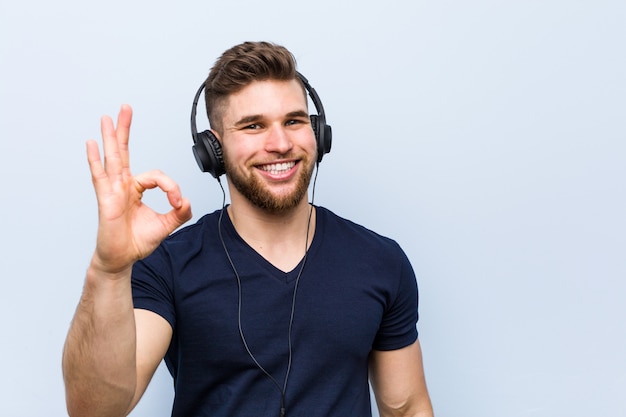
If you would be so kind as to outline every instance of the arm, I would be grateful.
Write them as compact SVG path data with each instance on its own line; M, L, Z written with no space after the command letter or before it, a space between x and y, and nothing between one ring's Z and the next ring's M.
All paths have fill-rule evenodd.
M167 348L172 333L168 323L153 313L134 311L130 281L131 269L134 262L150 254L166 236L191 217L189 202L182 198L178 186L161 172L156 171L136 176L131 175L129 165L128 142L132 113L130 106L122 106L116 128L109 117L103 117L101 124L105 163L101 161L96 141L87 141L87 152L90 169L98 203L98 231L96 249L87 272L83 292L68 334L63 354L63 370L68 411L71 416L124 416L130 411L141 395ZM141 202L143 191L158 187L165 192L172 208L168 213L158 214Z
M372 351L370 359L370 379L381 417L433 417L433 412L425 381L420 344L417 340L415 343L402 349L387 351Z

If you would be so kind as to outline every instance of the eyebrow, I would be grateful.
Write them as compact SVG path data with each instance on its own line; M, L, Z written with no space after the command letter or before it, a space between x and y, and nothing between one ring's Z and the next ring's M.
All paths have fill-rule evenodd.
M263 119L263 115L259 114L251 115L242 117L241 119L234 123L236 127L253 123L257 122ZM302 118L308 118L309 116L307 112L303 110L297 110L288 113L284 116L287 118L301 117Z
M250 124L258 121L262 119L262 115L250 115L242 118L238 121L234 123L234 126L238 126Z
M287 113L286 117L290 118L297 117L308 118L309 116L308 112L307 112L303 110L297 110L299 111L295 111Z

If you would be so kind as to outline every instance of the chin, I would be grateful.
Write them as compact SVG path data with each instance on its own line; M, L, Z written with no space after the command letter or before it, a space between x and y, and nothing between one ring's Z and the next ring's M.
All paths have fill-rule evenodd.
M303 190L299 189L294 190L287 194L277 195L268 191L258 193L252 196L248 196L248 199L256 206L264 210L274 214L284 213L292 210L299 206L306 197L308 187Z
M229 170L227 165L227 171L231 183L237 191L255 206L263 210L273 214L278 214L290 211L298 207L307 196L308 187L312 176L314 165L311 169L303 171L297 177L293 179L294 185L289 185L285 184L278 192L273 192L261 177L255 175L245 176L233 169Z

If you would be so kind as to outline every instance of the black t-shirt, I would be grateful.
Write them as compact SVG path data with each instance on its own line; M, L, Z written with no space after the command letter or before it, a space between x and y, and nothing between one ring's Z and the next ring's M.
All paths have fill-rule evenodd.
M297 288L292 331L292 362L285 394L287 417L371 416L368 380L368 357L371 350L394 350L410 345L417 339L417 287L413 270L405 254L395 242L344 219L321 207L316 207L316 229ZM280 390L255 364L243 345L238 325L239 295L237 280L218 234L219 210L170 236L146 259L135 264L132 281L135 307L150 310L164 317L172 326L173 336L165 361L174 379L175 395L172 417L212 416L245 417L278 416L281 397ZM241 281L241 327L249 348L258 363L272 375L282 388L289 361L289 327L295 283L302 264L287 273L276 268L255 251L238 235L228 217L223 215L221 227L223 240Z

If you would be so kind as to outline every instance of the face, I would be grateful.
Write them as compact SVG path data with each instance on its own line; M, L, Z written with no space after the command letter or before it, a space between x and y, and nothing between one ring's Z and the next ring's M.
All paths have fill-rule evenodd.
M281 213L294 208L304 202L316 159L316 144L308 113L306 96L301 85L297 80L285 81L268 80L254 82L228 98L223 117L223 134L221 140L226 171L231 190L231 198L235 201L240 195L259 208L272 213Z

